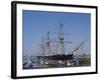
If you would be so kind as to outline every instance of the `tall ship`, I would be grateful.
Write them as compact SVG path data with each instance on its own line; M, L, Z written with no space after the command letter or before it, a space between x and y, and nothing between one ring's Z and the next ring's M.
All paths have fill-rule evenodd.
M47 39L44 41L42 38L42 44L41 49L42 47L42 52L43 54L39 56L37 56L38 58L39 61L40 59L40 64L55 65L55 66L58 65L72 66L77 65L79 64L78 59L74 57L74 53L85 43L83 42L82 42L78 45L71 51L67 53L66 54L65 48L66 50L65 45L66 44L71 44L73 43L69 41L65 41L63 29L63 24L60 24L60 29L58 33L58 38L54 40L53 41L50 37L50 33L48 30L47 35ZM57 44L55 46L59 47L59 49L57 48L53 50L50 48L52 48L54 47L50 45L53 44Z
M34 56L32 56L25 60L28 60L28 62L25 62L23 63L24 67L24 69L29 68L33 68L31 69L36 68L40 68L55 67L64 67L75 66L79 66L80 64L85 65L83 64L84 60L86 63L88 60L88 64L87 62L86 65L90 65L90 61L89 63L90 57L88 59L87 56L78 56L80 57L75 56L75 54L85 42L86 41L84 41L80 43L70 51L68 52L66 52L66 48L65 45L67 44L71 44L74 42L68 41L65 40L65 35L63 34L65 34L63 30L63 24L60 24L60 29L58 33L56 34L58 34L58 38L53 40L50 36L50 31L47 32L47 36L45 40L44 39L43 37L41 40L41 54ZM26 67L25 68L26 64L28 64L28 67ZM55 44L53 47L52 44ZM55 45L55 50L54 48Z

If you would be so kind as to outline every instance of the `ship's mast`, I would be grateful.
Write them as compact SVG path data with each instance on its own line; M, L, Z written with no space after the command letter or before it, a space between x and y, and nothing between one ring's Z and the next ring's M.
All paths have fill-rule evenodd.
M60 27L59 38L61 50L61 54L65 54L64 43L64 37L63 28L63 24L60 24Z
M42 50L42 54L46 53L45 52L44 40L44 38L42 38L42 47L41 45Z
M51 54L51 50L50 43L50 32L48 30L47 35L47 49L49 54Z
M68 42L64 41L64 35L63 28L63 24L60 24L60 28L58 40L50 40L50 36L49 38L50 32L48 30L47 37L47 43L48 53L51 54L51 48L50 45L51 47L50 43L52 42L55 42L60 44L60 54L65 54L64 43L71 43L73 42Z

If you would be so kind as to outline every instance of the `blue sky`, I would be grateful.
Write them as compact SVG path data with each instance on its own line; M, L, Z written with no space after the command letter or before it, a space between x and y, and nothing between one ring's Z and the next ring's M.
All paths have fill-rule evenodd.
M83 52L89 53L90 51L90 23L91 25L90 21L91 15L88 13L78 13L62 12L55 12L39 11L27 10L23 10L23 39L23 53L24 55L31 54L37 54L39 51L39 46L41 42L41 38L46 38L48 30L49 31L51 32L50 37L54 39L54 38L57 39L58 37L57 31L58 32L59 32L60 24L63 23L63 25L64 33L68 33L70 35L65 35L65 41L70 41L74 42L71 44L67 44L64 46L68 49L65 50L68 51L70 50L79 44L80 42L85 41L86 41L83 48Z

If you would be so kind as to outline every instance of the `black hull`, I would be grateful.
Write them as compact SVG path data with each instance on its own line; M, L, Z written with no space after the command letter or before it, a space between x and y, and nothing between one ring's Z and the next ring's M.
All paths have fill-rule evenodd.
M69 60L73 59L73 54L66 55L64 54L56 54L56 55L44 56L38 56L38 58L42 58L48 60Z

